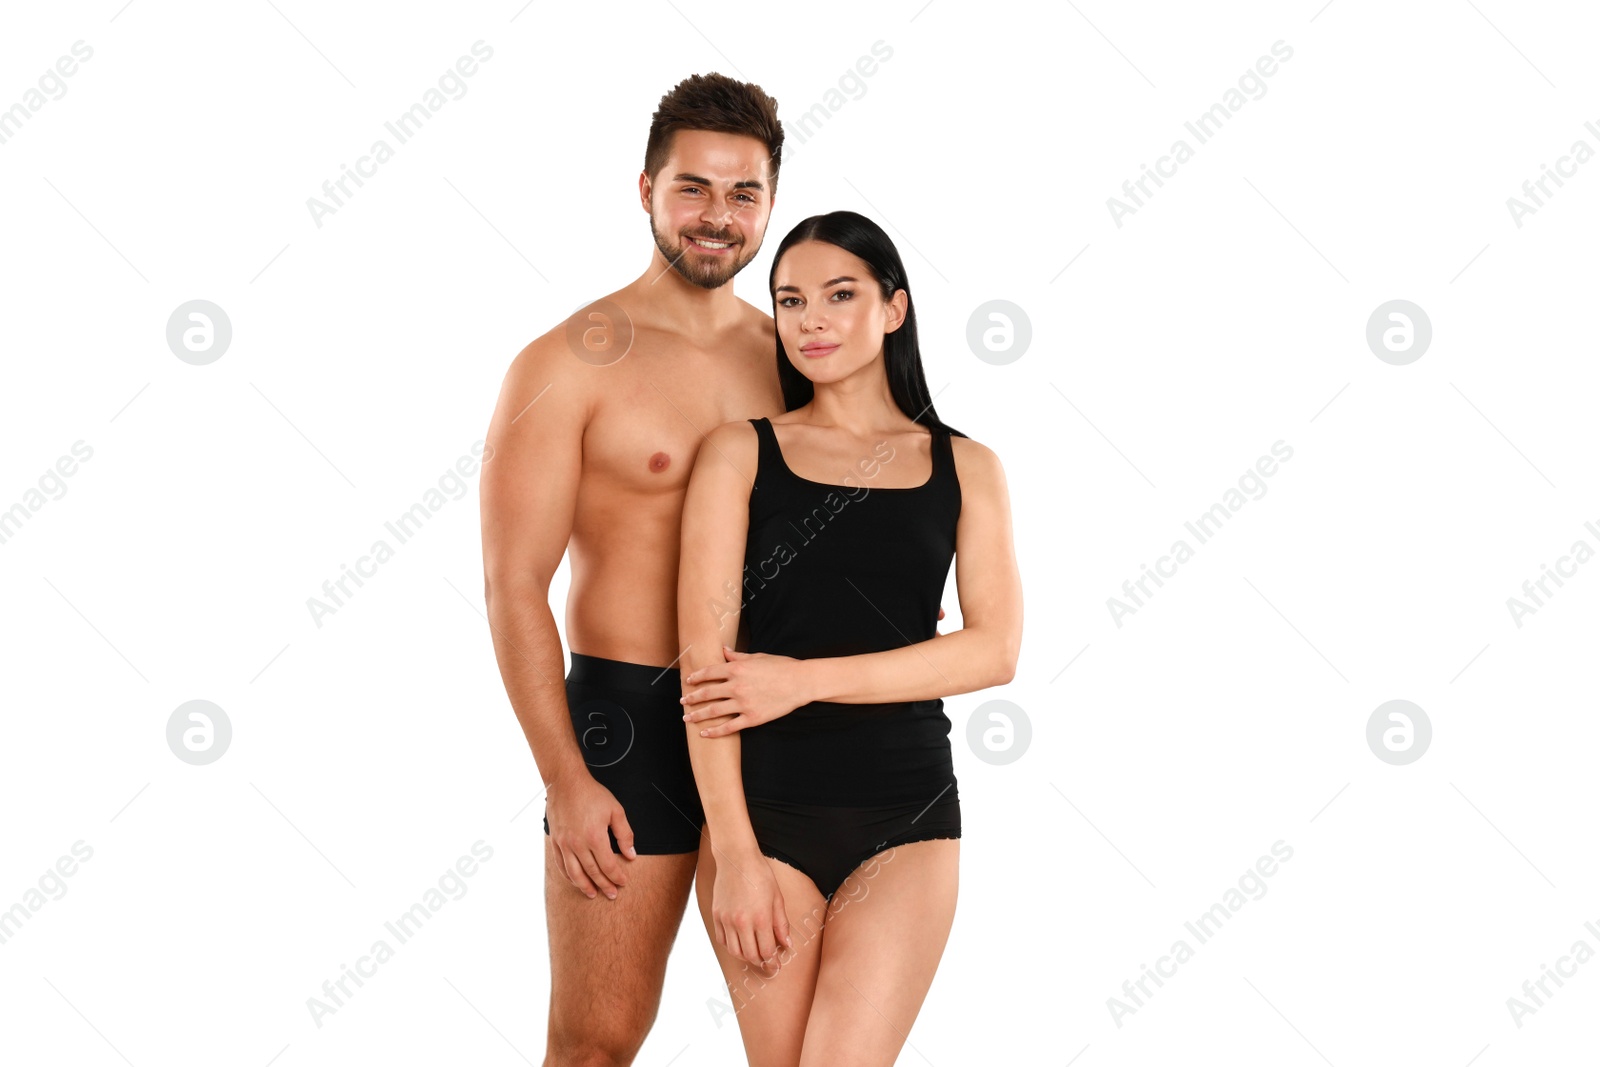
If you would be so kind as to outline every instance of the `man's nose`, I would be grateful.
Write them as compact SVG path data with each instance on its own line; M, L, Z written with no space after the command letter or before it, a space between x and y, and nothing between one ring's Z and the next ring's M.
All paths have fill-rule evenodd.
M701 213L702 220L720 230L726 227L732 218L732 211L725 207L717 205L708 200Z

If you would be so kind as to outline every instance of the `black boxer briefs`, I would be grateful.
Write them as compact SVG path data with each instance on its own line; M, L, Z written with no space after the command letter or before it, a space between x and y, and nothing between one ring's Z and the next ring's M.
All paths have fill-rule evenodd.
M704 814L690 764L679 671L674 667L651 666L573 653L565 685L572 726L590 774L616 797L634 834L634 848L639 855L674 854L698 851ZM608 832L613 853L621 853L614 833ZM545 833L549 833L548 819L543 820Z

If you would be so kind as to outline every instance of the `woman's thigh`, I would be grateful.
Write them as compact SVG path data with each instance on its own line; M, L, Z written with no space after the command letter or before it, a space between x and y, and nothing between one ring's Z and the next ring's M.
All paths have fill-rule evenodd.
M780 971L769 978L741 959L728 953L711 932L711 905L718 860L707 835L703 835L695 888L701 917L727 985L750 1067L797 1067L815 985L827 903L807 876L780 861L760 857L773 873L783 898L793 946L792 950L779 950Z
M801 1063L802 1067L892 1066L923 1003L943 953L953 921L958 887L959 839L945 839L899 845L877 854L854 871L833 897L824 936Z

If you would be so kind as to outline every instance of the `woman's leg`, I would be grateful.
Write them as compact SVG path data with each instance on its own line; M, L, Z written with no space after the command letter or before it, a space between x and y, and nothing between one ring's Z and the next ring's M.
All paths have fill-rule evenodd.
M809 877L783 862L761 857L773 872L783 897L794 950L779 952L780 970L770 978L724 949L712 936L712 946L725 978L750 1067L796 1067L801 1061L801 1046L811 1005L827 904ZM706 833L702 838L695 890L703 923L710 937L712 894L718 863Z
M940 839L899 845L881 852L857 868L832 896L800 1067L893 1067L930 987L952 925L957 896L959 839Z

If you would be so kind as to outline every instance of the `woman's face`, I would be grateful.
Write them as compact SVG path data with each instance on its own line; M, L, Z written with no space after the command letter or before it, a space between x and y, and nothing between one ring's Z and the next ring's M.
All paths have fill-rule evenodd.
M790 362L813 383L838 381L876 361L882 353L884 336L902 325L907 304L905 290L897 290L889 303L880 298L878 284L865 262L838 246L818 241L804 241L792 246L778 263L774 278L774 315L777 331Z

